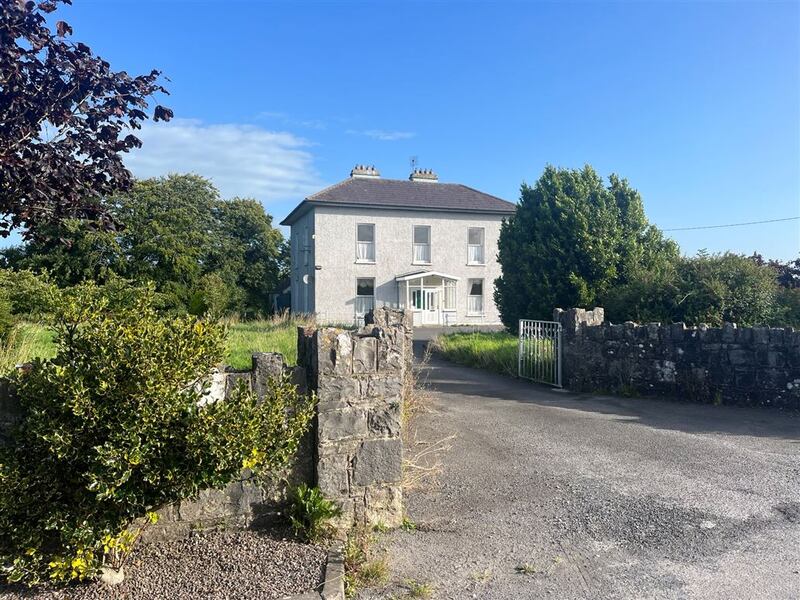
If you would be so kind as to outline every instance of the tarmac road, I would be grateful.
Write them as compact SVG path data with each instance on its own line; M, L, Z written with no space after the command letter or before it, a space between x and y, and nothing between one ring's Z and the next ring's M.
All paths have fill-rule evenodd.
M388 552L393 584L361 593L362 598L407 597L412 582L429 584L433 598L525 599L530 598L626 598L779 599L800 598L800 416L775 410L704 406L665 401L577 395L454 365L435 358L422 370L431 391L430 410L416 419L416 443L406 446L406 457L411 457L428 443L454 435L450 450L440 456L442 470L437 485L406 493L406 511L418 530L392 532L382 541Z

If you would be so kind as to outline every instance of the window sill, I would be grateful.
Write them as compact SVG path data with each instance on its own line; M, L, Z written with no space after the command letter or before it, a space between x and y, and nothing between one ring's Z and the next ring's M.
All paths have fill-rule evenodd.
M454 313L457 312L457 309L441 309L442 312Z
M486 266L486 263L476 263L472 262L474 263L466 263L466 266Z
M376 261L361 260L357 260L356 259L355 264L362 264L375 265L376 263Z
M416 261L411 263L413 265L425 265L429 266L432 265L432 262L420 262Z
M469 317L485 317L485 313L466 313L466 316Z

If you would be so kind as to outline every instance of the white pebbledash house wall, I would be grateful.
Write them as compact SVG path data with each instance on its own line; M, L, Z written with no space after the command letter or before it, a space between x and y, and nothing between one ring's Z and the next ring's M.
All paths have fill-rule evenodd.
M496 258L498 238L502 221L513 213L515 205L458 184L439 184L432 172L416 171L409 180L380 180L374 168L357 167L351 174L351 178L307 198L282 223L291 227L291 299L293 312L315 314L319 322L348 324L361 321L365 313L377 305L413 310L415 325L500 324L500 316L493 300L494 280L502 274Z

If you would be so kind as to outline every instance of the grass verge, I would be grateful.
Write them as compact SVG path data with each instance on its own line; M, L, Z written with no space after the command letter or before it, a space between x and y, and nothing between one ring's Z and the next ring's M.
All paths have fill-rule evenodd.
M314 321L306 317L296 317L285 314L262 320L241 322L234 320L227 321L228 330L226 363L237 369L249 369L251 365L251 355L255 352L279 352L285 356L288 364L294 365L297 360L297 327L311 325ZM55 355L54 334L44 325L33 323L21 323L12 330L5 341L0 342L0 373L8 372L17 364L27 362L35 358L51 358Z
M450 361L463 365L487 370L505 375L516 376L518 363L518 337L505 332L460 332L440 336L432 342L432 350Z

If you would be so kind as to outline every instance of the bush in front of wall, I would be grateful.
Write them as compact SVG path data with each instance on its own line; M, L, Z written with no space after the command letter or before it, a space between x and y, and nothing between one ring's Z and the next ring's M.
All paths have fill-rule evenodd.
M36 360L28 370L16 374L14 383L24 415L10 446L0 449L0 581L34 584L43 580L69 581L95 577L103 566L118 563L132 546L129 533L146 516L168 504L195 496L203 488L223 488L246 467L265 477L281 470L294 454L312 416L313 402L285 380L275 381L262 401L243 388L220 402L209 402L205 395L210 369L223 359L225 331L221 325L191 317L166 318L158 314L152 287L134 288L121 284L112 293L91 283L52 293L53 327L56 332L57 355L52 360Z
M319 488L301 484L293 491L290 508L290 520L296 533L303 536L312 543L321 541L331 536L333 532L331 520L341 515L341 509L333 502L325 498Z

